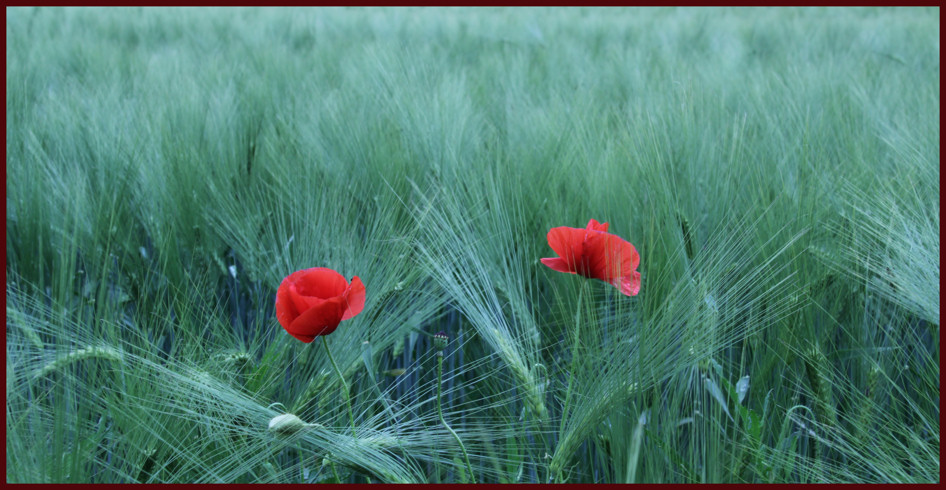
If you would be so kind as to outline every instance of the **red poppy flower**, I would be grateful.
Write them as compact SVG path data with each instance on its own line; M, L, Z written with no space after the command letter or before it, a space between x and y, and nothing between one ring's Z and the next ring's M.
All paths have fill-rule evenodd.
M591 218L586 228L558 227L552 228L547 235L549 246L560 256L553 258L542 258L541 262L554 270L601 280L610 283L627 296L637 295L640 288L640 273L635 270L639 264L639 256L634 246L618 236L607 233L608 223L600 223Z
M286 277L278 287L275 306L277 319L290 335L306 343L312 342L316 336L330 334L335 331L340 321L352 318L363 310L365 298L365 288L359 277L354 276L350 285L340 273L327 268L317 267L297 271Z

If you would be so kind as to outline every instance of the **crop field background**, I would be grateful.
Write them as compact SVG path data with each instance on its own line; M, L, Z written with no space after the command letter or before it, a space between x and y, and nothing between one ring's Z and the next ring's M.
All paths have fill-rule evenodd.
M8 8L6 103L6 479L13 482L930 482L940 480L940 13L938 8L796 8L432 9ZM275 321L275 290L288 273L321 266L365 282L366 308L325 338L346 382L342 383L320 342L298 342ZM641 293L630 297L604 282L554 271L538 260L555 256L545 237L553 226L584 227L591 218L605 223L640 252ZM433 334L448 334L439 381ZM275 416L297 415L296 426L270 428ZM350 429L344 384L349 385L355 430Z

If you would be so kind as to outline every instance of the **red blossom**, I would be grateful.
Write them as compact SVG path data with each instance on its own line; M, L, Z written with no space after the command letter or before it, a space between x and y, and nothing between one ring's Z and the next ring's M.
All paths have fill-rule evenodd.
M639 256L634 246L622 238L607 232L608 224L591 219L586 228L558 227L552 228L547 235L549 245L557 253L559 257L541 259L542 263L556 271L570 273L601 280L610 283L627 296L637 295L640 288L640 273L636 271L639 264Z
M277 290L275 307L277 319L290 335L306 343L312 342L316 336L332 334L340 322L353 317L363 310L365 298L365 288L359 277L354 276L350 285L340 273L327 268L317 267L294 272L284 279Z

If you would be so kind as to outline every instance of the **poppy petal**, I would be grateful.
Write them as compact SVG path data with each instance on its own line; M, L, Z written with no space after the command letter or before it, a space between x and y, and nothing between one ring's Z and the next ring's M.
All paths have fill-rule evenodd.
M575 269L574 265L580 261L583 251L583 244L587 230L578 228L566 227L553 227L547 234L548 242L551 248L563 259L569 264L571 264L571 270Z
M358 276L354 276L349 287L344 296L346 301L346 308L343 315L342 320L347 320L357 315L363 310L365 301L365 287L364 285Z
M303 312L318 304L323 300L340 296L348 289L348 283L342 275L330 269L324 268L310 268L291 274L288 279L290 282L288 288L290 296L297 312Z
M344 293L348 286L347 280L339 273L331 269L320 267L316 267L295 272L289 276L291 281L295 284L297 293L302 296L326 299L336 297Z
M626 276L635 270L636 270L639 264L639 255L633 245L625 240L612 234L614 245L617 251L615 253L620 259L620 271L619 275Z
M633 245L617 236L602 232L590 232L588 239L585 244L585 256L588 260L589 276L609 282L616 277L628 275L636 268L636 263L639 259Z
M575 273L575 271L570 268L568 262L563 259L558 257L554 258L544 258L540 259L543 264L558 272Z
M635 271L629 276L623 276L614 279L611 283L613 285L621 291L625 296L633 296L639 293L641 281L641 276L639 272Z
M275 306L277 320L285 329L297 318L299 314L292 299L290 292L290 284L288 276L281 283L277 291Z
M607 222L603 223L599 223L596 219L591 219L586 227L587 230L597 231L601 231L606 232L608 228L609 224Z
M343 297L338 297L325 300L317 300L318 302L300 315L286 328L287 332L306 343L311 342L315 336L330 334L336 329L344 314L345 304ZM310 335L312 339L306 340Z
M313 335L303 335L295 333L289 332L287 331L290 335L303 342L304 343L310 343L314 340L315 336Z

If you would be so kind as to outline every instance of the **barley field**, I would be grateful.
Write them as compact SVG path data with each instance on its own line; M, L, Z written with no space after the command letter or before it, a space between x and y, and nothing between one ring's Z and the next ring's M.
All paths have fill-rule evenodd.
M939 482L940 476L940 10L925 8L8 8L6 12L6 476L8 482L461 483ZM320 266L364 283L363 309L349 311L334 332L304 343L282 325L275 298L287 275ZM634 245L638 294L557 262L553 228L586 229L574 236L607 236Z

